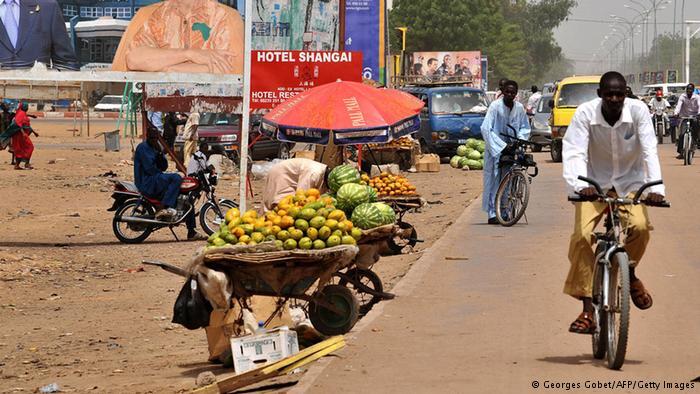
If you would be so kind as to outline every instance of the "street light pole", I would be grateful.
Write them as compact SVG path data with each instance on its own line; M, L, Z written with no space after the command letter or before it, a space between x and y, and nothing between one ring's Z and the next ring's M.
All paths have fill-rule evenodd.
M691 33L691 24L700 24L700 21L693 20L685 21L686 25L686 40L685 63L685 70L686 84L690 83L690 41L699 31L700 33L700 28L696 29L695 31Z

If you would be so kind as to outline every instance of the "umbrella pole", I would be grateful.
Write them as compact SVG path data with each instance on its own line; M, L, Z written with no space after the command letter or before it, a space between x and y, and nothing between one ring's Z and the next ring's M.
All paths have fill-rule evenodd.
M357 144L359 145L356 145L357 152L357 156L358 170L361 171L362 171L362 144Z
M375 157L373 152L369 145L370 144L366 144L368 151L371 157L373 162L377 167L378 169L380 174L382 173L381 168L378 162ZM371 175L371 170L370 173Z

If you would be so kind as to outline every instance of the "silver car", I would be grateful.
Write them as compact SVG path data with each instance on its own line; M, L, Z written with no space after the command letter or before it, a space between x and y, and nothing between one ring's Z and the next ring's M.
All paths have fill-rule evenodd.
M551 109L548 105L549 101L553 99L553 95L549 94L545 94L541 98L535 112L533 117L531 119L531 132L530 141L551 147L551 128L550 123ZM534 152L539 152L542 150L542 146L537 146L532 148Z

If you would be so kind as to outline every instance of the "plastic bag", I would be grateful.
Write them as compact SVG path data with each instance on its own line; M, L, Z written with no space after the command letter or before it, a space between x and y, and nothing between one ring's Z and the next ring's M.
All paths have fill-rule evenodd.
M189 277L183 286L175 302L172 322L180 324L186 328L192 330L208 326L211 312L213 308L203 295L198 285L197 279L194 275Z

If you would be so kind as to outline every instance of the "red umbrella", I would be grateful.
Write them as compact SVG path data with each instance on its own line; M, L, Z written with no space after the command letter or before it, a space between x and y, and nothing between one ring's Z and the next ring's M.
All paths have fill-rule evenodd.
M263 120L263 127L278 132L278 139L285 141L327 144L331 133L334 132L334 142L341 145L374 142L388 142L395 138L417 131L420 125L419 114L424 105L422 101L409 94L394 89L380 89L358 82L337 81L310 89L280 104L267 114Z

